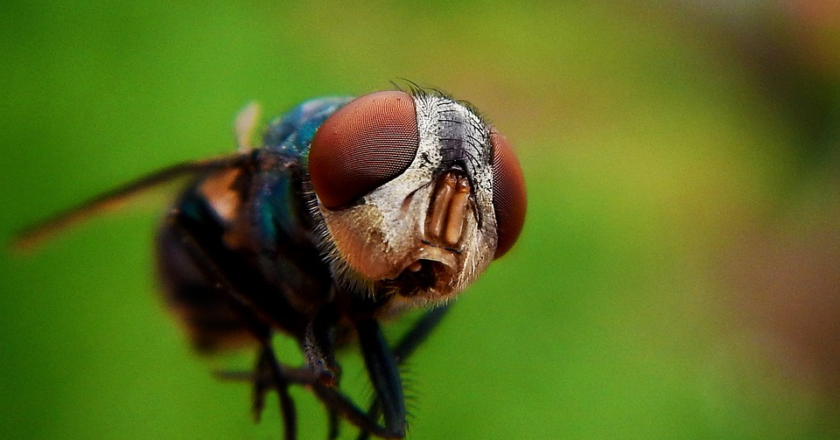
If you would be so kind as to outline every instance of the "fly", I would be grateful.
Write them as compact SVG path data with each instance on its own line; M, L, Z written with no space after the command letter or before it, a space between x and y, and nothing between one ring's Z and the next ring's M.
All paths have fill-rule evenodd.
M330 415L329 438L337 438L340 418L360 429L360 437L404 438L407 426L403 389L397 366L406 360L440 322L452 300L513 246L522 228L526 209L525 185L521 169L506 138L481 119L471 107L440 93L415 89L372 93L358 98L320 98L304 102L267 126L260 148L252 148L248 140L259 115L251 106L237 118L238 153L229 156L174 165L104 194L22 232L15 243L20 246L32 245L60 230L142 193L181 178L190 181L167 213L157 236L157 260L166 300L185 325L192 344L199 352L210 353L246 345L257 347L255 369L244 377L254 385L254 414L260 415L268 390L278 392L285 439L297 438L297 418L289 387L300 384L311 389ZM335 350L357 342L376 396L368 409L362 409L339 389L341 370ZM379 324L421 306L425 313L394 345L387 342ZM306 361L295 367L278 361L271 343L274 333L284 333L298 342Z

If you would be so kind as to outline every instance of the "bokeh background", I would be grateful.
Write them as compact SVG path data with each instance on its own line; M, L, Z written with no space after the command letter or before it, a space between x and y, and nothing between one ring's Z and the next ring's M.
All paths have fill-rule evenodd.
M305 98L335 94L360 94L392 87L388 81L406 78L473 102L517 147L529 186L529 216L519 245L461 298L447 321L412 361L406 377L412 395L411 439L836 439L840 431L840 6L831 0L574 2L390 2L295 4L265 1L5 1L0 6L0 145L2 149L0 240L8 241L17 229L116 185L174 163L233 151L232 120L250 99L262 102L267 116L278 114ZM260 425L251 423L248 386L216 381L210 371L251 364L250 353L209 360L196 357L156 293L151 239L164 205L91 221L30 254L0 251L0 437L11 439L278 439L280 430L274 397ZM327 420L316 399L297 389L303 439L324 438ZM356 354L344 355L346 388L361 398L369 393ZM286 360L301 361L292 344L277 342Z

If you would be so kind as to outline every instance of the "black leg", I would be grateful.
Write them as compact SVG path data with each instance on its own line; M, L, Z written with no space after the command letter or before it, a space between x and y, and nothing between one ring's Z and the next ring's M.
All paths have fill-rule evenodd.
M328 439L337 437L340 418L343 418L360 429L371 432L380 437L386 437L385 429L378 425L375 420L369 418L347 397L335 388L327 386L316 379L311 369L308 365L303 367L288 369L283 369L283 374L289 383L311 388L315 395L327 408L329 419ZM269 377L270 373L263 371L255 373L250 371L217 371L216 375L219 379L251 383L258 383L268 387L276 386Z
M328 433L328 440L334 440L338 438L340 430L340 421L338 413L330 409L328 411L328 420L329 424Z
M340 374L340 367L335 359L335 334L339 316L334 306L328 305L317 313L314 319L307 324L303 345L303 349L307 364L311 367L317 380L330 387L337 387Z
M277 390L280 402L280 409L285 431L284 438L287 440L295 440L297 437L297 423L296 412L294 402L289 393L289 382L286 378L274 353L269 341L265 341L261 350L260 358L264 359Z
M240 382L252 383L257 380L260 380L270 388L274 385L271 382L271 373L267 371L258 372L252 371L228 371L223 370L214 372L215 376L221 380L235 381ZM289 385L298 385L306 387L310 387L317 381L308 365L303 367L293 368L287 367L280 364L281 371Z
M259 422L263 411L265 407L265 400L267 393L275 387L271 380L273 376L270 370L267 357L263 349L261 347L252 373L248 373L247 380L252 383L252 415L256 423Z
M284 440L296 440L297 434L296 412L293 401L288 392L289 384L271 346L272 333L268 324L258 313L253 304L232 285L229 278L210 255L210 251L204 247L191 231L188 220L177 211L167 218L174 233L178 234L185 249L201 271L221 289L229 300L231 305L261 345L255 373L253 376L254 392L253 408L256 416L264 407L264 395L268 388L263 379L268 376L273 384L273 388L277 390L280 402L280 411L285 431Z
M403 364L428 337L441 321L449 310L450 306L446 305L438 307L427 312L401 337L398 343L394 346L393 353L395 359L398 365ZM370 419L377 419L380 411L379 400L375 398L369 408L367 414ZM361 430L356 440L367 440L370 435L369 431Z
M383 438L399 438L404 435L377 424L379 413L379 402L376 398L367 413L358 408L352 401L335 388L331 387L316 379L310 366L296 368L286 368L281 371L289 384L296 384L311 388L316 396L327 408L330 426L328 433L328 439L337 439L339 416L361 430L358 439L367 439L372 435ZM405 362L436 327L448 311L447 307L439 307L424 314L400 339L394 348L392 356L398 365ZM257 375L249 372L216 372L217 376L226 380L246 381L251 382L260 381L268 386L276 386L264 371Z
M376 392L376 397L380 404L383 414L386 436L397 438L404 438L406 427L406 411L401 380L394 357L381 330L379 323L372 319L365 319L356 323L359 341L368 374Z
M379 425L376 420L370 418L357 406L347 397L335 388L329 387L317 381L313 381L311 385L312 389L316 396L327 408L329 412L333 412L358 428L362 430L370 432L377 437L397 439L404 437L404 434L393 433L384 427Z

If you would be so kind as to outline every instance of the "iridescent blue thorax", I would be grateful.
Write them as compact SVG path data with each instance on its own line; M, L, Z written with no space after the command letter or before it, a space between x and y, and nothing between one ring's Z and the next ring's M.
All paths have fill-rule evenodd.
M259 167L253 181L255 186L251 192L252 234L255 242L262 246L259 262L264 272L276 282L287 284L289 279L299 277L303 268L297 267L301 252L311 254L315 249L312 227L308 206L312 199L308 181L307 156L312 139L319 126L333 113L353 98L330 97L306 101L269 124L264 137L263 146L254 153ZM302 288L305 286L289 286L295 288Z
M305 291L308 298L300 298L300 304L311 305L313 296L326 299L330 285L328 271L318 251L309 209L314 197L310 189L307 164L309 148L316 131L327 118L353 98L347 97L327 97L304 102L270 123L265 132L262 146L253 153L258 167L252 180L252 186L248 199L251 221L249 226L252 243L260 248L255 249L257 263L266 278L273 284L280 287L292 302Z
M263 146L260 152L268 154L278 154L296 157L305 156L317 129L324 121L328 117L354 98L350 97L326 97L304 102L270 123L263 138Z

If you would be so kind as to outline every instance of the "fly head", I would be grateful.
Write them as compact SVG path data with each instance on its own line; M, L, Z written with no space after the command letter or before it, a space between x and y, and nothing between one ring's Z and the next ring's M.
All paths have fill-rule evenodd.
M525 212L525 193L522 172L508 142L470 108L450 98L436 94L389 91L367 95L352 101L329 117L317 131L310 147L308 165L316 202L311 211L319 224L321 247L338 282L349 290L369 295L392 295L395 304L418 305L448 301L472 283L494 259L502 255L513 245L521 230Z

